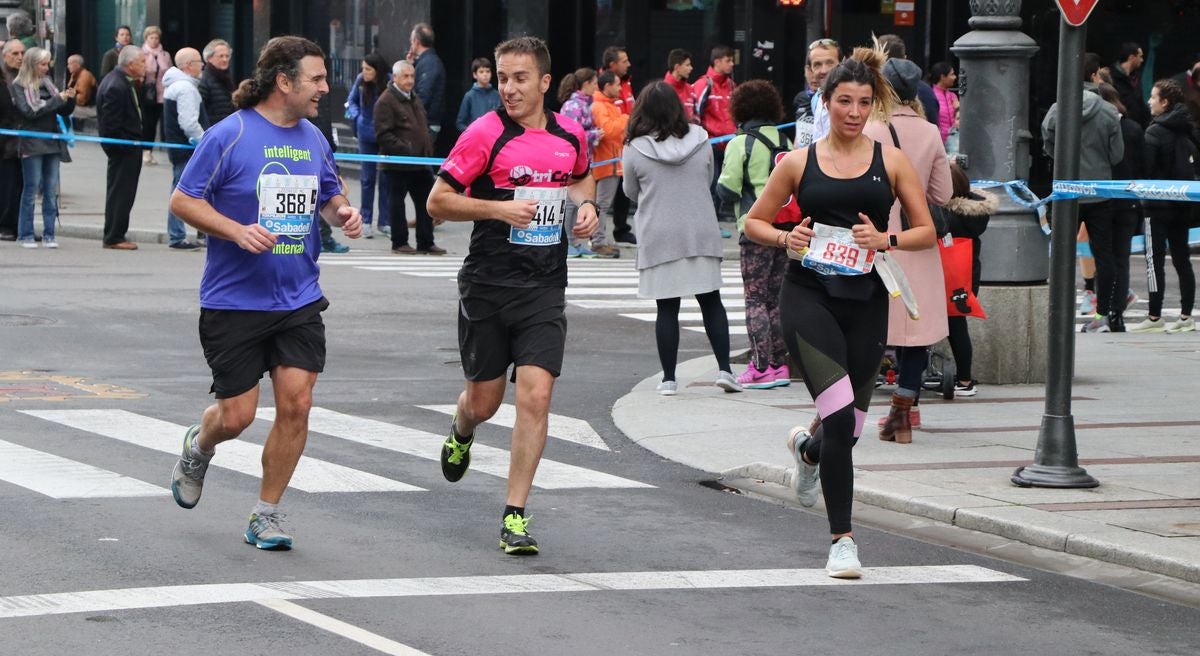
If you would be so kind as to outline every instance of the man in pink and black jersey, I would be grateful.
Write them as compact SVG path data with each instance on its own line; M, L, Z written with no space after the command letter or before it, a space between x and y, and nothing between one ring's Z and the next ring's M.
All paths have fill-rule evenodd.
M544 108L543 99L550 86L550 55L544 40L524 36L500 44L495 51L501 107L473 122L458 140L442 167L426 205L431 216L447 221L475 221L468 255L459 274L460 302L458 322L460 352L466 383L439 458L444 476L452 482L462 478L469 466L475 428L493 416L504 398L508 368L513 365L517 409L513 432L506 504L502 517L500 545L508 554L537 554L539 545L529 533L525 506L546 440L551 393L562 364L566 333L565 302L567 241L563 235L566 202L579 205L573 235L588 239L598 224L594 179L590 175L586 135L577 123Z

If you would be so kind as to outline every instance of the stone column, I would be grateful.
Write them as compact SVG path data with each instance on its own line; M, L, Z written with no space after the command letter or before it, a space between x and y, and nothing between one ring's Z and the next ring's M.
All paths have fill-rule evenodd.
M1009 181L1028 177L1032 135L1028 127L1030 60L1039 48L1031 37L1021 32L1020 0L971 0L970 32L958 39L950 50L958 57L961 106L959 163L971 179ZM1040 230L1037 213L1013 202L1004 190L995 188L1001 203L982 238L980 299L989 317L984 321L970 321L974 347L973 375L983 383L995 384L1044 382L1047 332L1049 259L1048 240Z

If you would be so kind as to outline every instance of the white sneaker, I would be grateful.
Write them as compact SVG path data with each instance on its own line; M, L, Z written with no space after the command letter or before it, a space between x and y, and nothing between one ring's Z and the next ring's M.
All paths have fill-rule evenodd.
M805 507L811 507L815 505L817 499L819 478L819 464L811 465L805 462L801 454L807 442L811 437L804 426L797 426L790 431L787 442L788 448L796 463L796 468L793 472L791 480L792 487L801 505Z
M1194 321L1190 316L1182 318L1177 321L1167 323L1164 328L1164 332L1169 333L1190 332L1195 330Z
M34 249L38 248L38 244L34 239L25 240L21 241L21 247L29 249Z
M672 380L668 381L664 380L659 383L656 388L656 392L660 395L665 396L673 396L677 394L677 381Z
M372 239L374 236L374 232L373 228L371 224L363 224L362 227L361 237L365 239Z
M52 238L48 239L44 239L42 244L44 248L51 249L57 249L58 245L56 241Z
M714 384L726 392L730 393L743 392L743 387L737 381L731 372L719 371Z
M1163 332L1167 323L1161 319L1163 318L1155 319L1148 318L1139 323L1131 325L1127 325L1126 330L1130 333L1142 333Z
M826 567L828 575L833 578L856 579L862 577L862 570L858 555L857 545L850 536L844 536L836 541L831 547Z

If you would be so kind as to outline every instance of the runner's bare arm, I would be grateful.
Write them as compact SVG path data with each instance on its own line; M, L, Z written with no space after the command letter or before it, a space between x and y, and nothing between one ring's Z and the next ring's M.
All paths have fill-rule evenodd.
M240 247L252 253L260 253L270 250L276 241L276 236L257 223L246 225L237 222L219 213L206 200L191 197L177 189L173 192L169 203L170 211L189 225L203 232L235 243Z
M321 216L332 226L343 228L343 234L349 238L357 238L361 235L362 224L359 210L351 205L346 197L340 194L331 198L321 209Z
M812 235L811 217L805 218L800 225L787 233L774 227L773 222L775 215L791 194L795 193L803 176L809 148L802 148L791 152L779 163L771 174L762 193L747 213L744 228L747 238L761 245L777 247L787 247L799 251L807 246Z
M568 193L571 201L578 206L575 225L572 231L576 237L583 238L590 237L598 225L599 221L595 203L596 193L596 181L589 172L585 177L575 182L568 187ZM584 205L584 201L592 201Z
M435 182L427 201L427 210L433 218L452 221L470 221L490 219L497 219L519 228L527 228L537 211L537 201L529 200L493 201L473 198L460 193L439 177Z
M918 250L933 247L937 239L925 192L918 175L907 156L898 149L885 145L884 150L885 166L890 173L893 181L893 189L909 219L910 228L897 235L897 248L903 250Z

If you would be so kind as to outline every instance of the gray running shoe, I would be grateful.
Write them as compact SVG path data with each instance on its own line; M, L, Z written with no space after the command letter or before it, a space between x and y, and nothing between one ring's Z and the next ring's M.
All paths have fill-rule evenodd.
M282 513L262 514L264 515L250 514L249 523L244 535L245 542L253 545L262 550L288 550L292 548L293 538L282 530L281 524L286 515Z
M205 475L210 461L192 456L192 442L198 436L200 424L190 426L185 433L181 455L172 473L171 491L176 503L183 508L188 509L194 508L200 499L202 493Z

